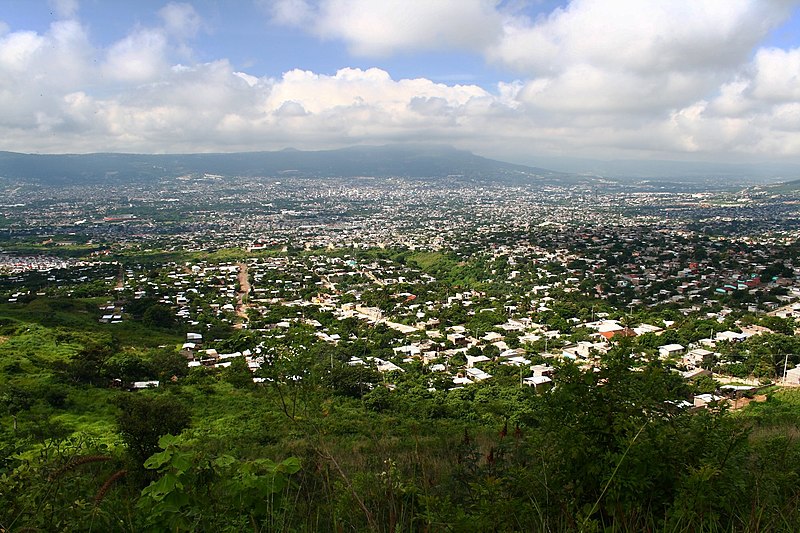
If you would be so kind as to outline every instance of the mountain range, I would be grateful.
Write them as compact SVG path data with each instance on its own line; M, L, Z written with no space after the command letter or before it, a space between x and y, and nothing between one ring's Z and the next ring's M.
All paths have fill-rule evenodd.
M610 185L613 181L620 185L638 182L678 186L718 187L786 182L800 177L800 165L779 164L694 163L677 161L605 161L563 158L536 158L537 167L494 160L446 145L423 145L402 144L381 146L359 146L332 150L306 151L294 150L227 153L168 154L93 153L87 154L30 154L0 151L0 177L44 185L53 185L145 182L188 175L200 176L210 174L228 177L247 176L351 177L356 176L426 178L456 176L462 179L495 181L507 183L573 184L577 182Z
M774 183L800 179L800 164L784 161L734 162L685 161L652 159L644 160L602 160L560 157L534 157L527 163L549 168L560 172L609 177L625 180L650 180L701 183L712 183L727 182L733 184Z
M27 154L11 152L0 152L0 176L17 180L34 181L43 185L55 185L144 181L177 176L210 174L226 176L276 176L289 175L319 177L386 176L411 177L431 177L458 176L468 178L485 178L503 181L554 181L569 180L571 174L493 160L447 146L390 145L386 146L363 146L333 150L313 151L286 150L270 152L259 152L157 155L109 153L79 154Z

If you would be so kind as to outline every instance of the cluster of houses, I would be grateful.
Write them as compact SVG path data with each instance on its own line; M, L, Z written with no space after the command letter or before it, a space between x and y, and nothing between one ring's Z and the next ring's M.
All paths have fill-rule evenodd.
M111 302L107 302L99 308L102 314L99 320L100 323L106 323L117 324L123 322L124 312L124 307L123 305Z
M54 270L60 270L83 264L82 262L43 255L20 255L4 253L0 253L0 274L18 274L30 271L47 272Z
M638 306L658 307L667 304L678 304L686 314L711 306L722 297L740 293L748 294L743 300L750 312L773 311L800 298L800 285L796 281L800 268L789 258L780 259L782 269L794 273L789 277L779 276L771 269L777 258L782 256L782 244L772 239L741 241L703 238L679 232L658 231L651 227L609 227L588 225L575 227L558 226L558 231L548 233L537 227L527 239L487 247L487 254L502 267L497 271L508 279L508 285L519 285L529 279L539 292L561 286L571 291L577 290L598 298L624 300ZM559 272L549 272L547 266L558 266Z
M635 263L618 261L613 265L589 252L600 254L615 242L611 235L592 235L585 230L581 233L566 231L552 237L548 246L523 242L490 246L484 253L486 269L513 288L506 294L468 289L441 291L442 284L413 264L403 264L369 254L315 253L254 256L240 263L198 261L187 263L167 263L159 270L128 265L119 291L135 298L149 297L171 306L182 323L198 332L182 346L191 366L228 367L234 357L243 357L254 372L269 358L269 349L258 343L241 352L217 353L213 337L202 342L212 319L257 332L264 338L283 338L296 323L311 329L316 340L333 346L359 339L358 334L342 330L337 324L353 319L367 327L384 326L397 334L391 357L367 355L350 359L350 365L372 365L387 376L403 370L403 364L419 360L435 374L449 377L454 388L492 379L493 364L519 368L521 384L536 387L547 386L552 377L551 358L567 358L589 368L621 337L662 334L674 324L670 320L628 326L604 313L591 311L591 320L574 317L567 319L573 330L583 328L591 333L584 339L571 343L569 334L533 320L534 314L546 312L558 305L558 294L579 291L595 292L599 273L625 276L632 287L638 282L623 271L645 268L641 287L659 282L652 277L675 275L674 293L691 297L691 283L713 280L700 273L707 265L701 261L690 261L683 267L678 257L688 251L675 245L656 255L637 254ZM657 348L658 355L675 363L688 379L701 374L721 357L715 349L716 343L741 341L764 330L755 327L732 331L723 331L690 347L667 342ZM446 318L453 309L464 320L488 311L501 313L507 319L482 332L470 331L465 323ZM731 311L706 295L700 299L690 298L693 307L687 311L722 322ZM648 254L658 252L636 228L623 229L616 239ZM776 279L766 283L753 276L735 290L762 291L778 285ZM782 292L790 301L799 294L792 280ZM593 243L588 247L568 249L571 238ZM121 310L108 308L111 322L121 315ZM765 265L754 264L750 270L763 272ZM644 306L644 297L632 301ZM648 272L650 263L661 265ZM789 303L792 313L798 304ZM619 284L608 287L622 290Z
M6 302L15 304L21 298L28 296L72 296L74 288L91 283L97 284L96 293L91 295L108 295L116 284L118 266L115 262L93 261L81 261L70 259L63 259L47 256L22 256L0 253L0 294L7 293Z
M249 369L254 372L260 368L268 358L263 342L251 349L226 353L219 353L215 348L203 348L203 333L189 332L186 335L186 341L181 347L181 354L187 358L188 368L194 368L203 366L213 368L226 368L230 366L235 358L244 358ZM253 378L255 382L261 382L263 378Z

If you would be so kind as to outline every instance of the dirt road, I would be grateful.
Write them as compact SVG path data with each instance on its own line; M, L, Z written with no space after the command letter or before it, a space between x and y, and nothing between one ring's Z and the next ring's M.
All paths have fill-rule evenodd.
M247 310L250 306L245 302L245 298L250 292L251 286L249 282L248 266L244 263L239 263L237 266L239 267L238 278L240 289L237 295L237 301L236 312L239 317L247 319Z

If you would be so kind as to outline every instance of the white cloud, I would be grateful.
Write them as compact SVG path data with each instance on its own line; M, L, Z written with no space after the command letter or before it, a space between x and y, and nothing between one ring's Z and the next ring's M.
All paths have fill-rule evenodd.
M77 0L48 0L48 2L58 18L63 19L71 19L75 17L79 9L79 4Z
M16 31L0 35L0 149L26 151L119 151L170 152L278 149L289 145L306 149L411 140L452 143L488 155L518 160L544 154L614 157L701 155L710 158L737 156L785 156L800 159L800 49L760 48L758 44L786 15L788 2L729 0L649 2L578 0L539 19L530 20L487 1L386 2L285 0L266 4L276 22L303 26L316 35L345 42L355 53L373 55L420 50L471 50L514 72L520 79L491 87L438 83L425 78L397 79L381 68L339 68L333 75L295 69L273 78L236 68L225 58L197 63L186 41L203 29L203 21L191 5L172 3L161 10L159 27L133 27L128 35L104 48L93 47L85 27L74 19L55 21L45 33Z
M305 0L259 0L257 3L265 9L275 23L292 26L301 26L307 24L313 20L314 14L314 10L310 4Z
M669 70L690 71L736 67L767 33L786 18L790 12L790 3L782 0L672 0L668 2L616 0L573 0L570 4L534 21L521 17L507 19L502 39L489 50L489 57L527 74L542 75L558 72L577 64L591 64L598 68L648 74Z
M502 30L502 16L496 9L496 2L492 0L391 0L385 1L363 0L323 0L313 3L303 0L274 0L266 3L273 21L277 23L301 27L323 38L344 40L354 54L365 56L382 56L397 52L438 49L457 49L480 51L496 39Z
M452 105L463 105L474 97L490 97L486 91L476 86L450 86L434 83L426 79L409 79L394 81L386 71L375 68L365 70L349 68L339 70L334 76L322 75L307 71L296 70L285 73L281 81L275 84L269 97L265 103L265 109L270 110L278 108L283 102L292 101L300 104L311 113L318 113L355 106L377 106L387 111L402 112L413 98L427 98L436 97L443 98Z
M146 84L127 81L120 90L96 97L85 91L67 91L50 105L30 105L32 118L16 120L4 113L0 125L5 149L69 151L199 151L273 149L291 146L314 148L409 140L447 142L488 154L519 159L521 154L541 153L594 155L694 153L787 154L798 144L800 105L788 103L772 106L751 102L750 80L737 82L715 100L682 106L665 117L640 116L636 120L587 114L559 113L531 107L521 83L505 84L490 92L473 85L450 86L423 79L393 79L382 69L342 69L332 76L298 70L286 72L280 79L261 78L236 71L226 60L211 63L167 68ZM733 100L737 105L722 106L723 99ZM21 102L0 104L4 110ZM40 99L30 95L26 100L36 102Z
M171 56L190 58L193 54L184 41L195 36L203 26L203 21L192 5L185 3L177 3L171 2L157 12L163 23L162 27L137 27L127 36L111 45L106 51L102 74L115 81L142 83L153 81L169 72Z
M20 71L25 69L30 63L33 56L39 52L44 44L45 40L35 32L29 31L17 32L8 35L0 41L0 67L7 71Z
M247 86L253 87L259 82L259 78L256 77L243 72L234 72L233 74L238 77L245 81L249 85Z
M728 116L740 116L751 112L753 109L754 102L745 96L745 92L749 90L750 81L743 77L738 77L732 81L723 84L719 91L718 95L711 103L709 108L715 115Z
M578 64L551 78L536 78L527 82L519 97L532 108L547 112L595 113L604 115L637 114L649 114L681 105L705 93L709 88L708 75L690 76L680 72L667 72L647 77L626 71L610 71L587 64Z
M168 68L167 55L167 39L162 31L154 29L140 29L114 44L107 52L104 67L104 73L113 80L139 83L149 81L154 79Z
M608 150L673 151L758 150L747 143L764 136L756 118L779 121L786 114L769 103L799 101L797 77L800 55L784 50L760 50L751 61L760 42L789 16L797 0L573 0L549 13L532 19L514 8L514 3L474 0L375 2L369 0L275 0L269 3L274 22L293 25L324 39L342 40L355 55L380 56L417 50L461 50L481 53L492 64L511 69L523 78L511 84L500 84L493 93L482 96L483 112L497 114L505 125L488 125L502 139L510 131L541 144L539 150L568 151L572 148L606 154ZM313 115L335 101L341 110L351 109L357 98L373 94L362 84L350 85L342 71L333 78L289 72L269 98L282 100L291 96ZM404 110L426 114L433 125L448 125L459 138L478 135L481 130L467 131L475 121L476 104L455 106L440 95L418 94ZM398 124L398 104L391 97L392 89L380 99L382 112L372 116ZM370 98L356 101L364 107Z
M164 23L164 27L168 33L182 39L194 37L202 27L202 20L200 16L191 4L171 2L162 8L158 13Z
M89 64L91 51L84 28L76 21L68 20L53 23L46 35L26 31L9 33L0 39L0 114L4 123L22 127L29 123L33 129L52 123L44 117L58 115L58 101L61 95L78 89L90 79Z
M785 50L773 48L759 50L755 59L756 74L753 83L753 96L761 100L772 102L795 102L800 100L800 48Z
M758 43L790 14L789 3L784 1L726 0L674 0L667 2L612 0L574 0L570 4L534 21L521 17L507 19L503 37L486 51L488 58L530 77L525 92L527 102L535 107L556 112L573 110L582 113L615 114L629 112L667 115L670 111L706 97L731 79L748 58Z

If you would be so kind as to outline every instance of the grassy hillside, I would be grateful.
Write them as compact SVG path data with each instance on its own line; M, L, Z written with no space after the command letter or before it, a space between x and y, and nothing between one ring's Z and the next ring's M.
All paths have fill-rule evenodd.
M775 390L769 400L734 415L721 411L682 412L666 401L682 394L685 383L655 363L632 371L625 351L612 351L599 372L583 372L568 364L558 368L557 387L545 395L520 386L513 375L452 391L429 390L429 376L416 367L394 378L395 390L382 386L379 375L373 389L352 386L366 377L348 365L334 366L327 352L299 352L292 358L276 359L265 372L266 384L254 385L246 368L198 369L188 372L174 348L182 340L177 332L148 328L133 319L117 325L98 324L94 300L37 299L27 304L0 306L0 419L0 527L8 531L245 531L603 531L780 531L800 528L800 513L794 503L800 495L800 445L796 439L800 390ZM162 380L159 389L130 392L108 386L114 377ZM431 268L443 258L422 255L416 259ZM164 432L180 436L157 439Z

